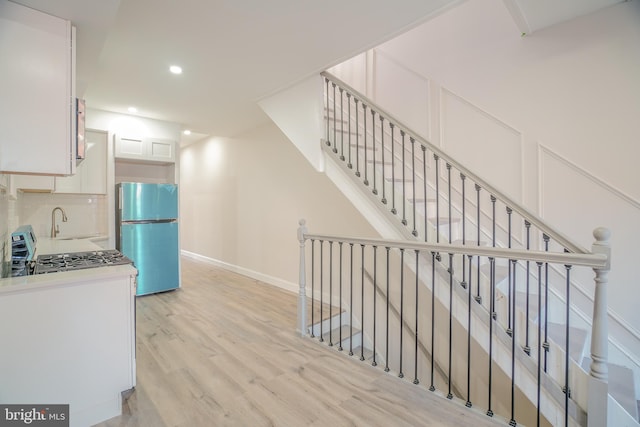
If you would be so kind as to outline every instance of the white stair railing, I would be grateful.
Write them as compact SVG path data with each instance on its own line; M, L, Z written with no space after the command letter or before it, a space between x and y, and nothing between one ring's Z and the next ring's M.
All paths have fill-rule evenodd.
M553 425L607 426L607 350L606 289L610 260L609 233L605 228L594 231L595 242L591 252L582 254L559 252L386 240L350 238L308 233L305 222L301 219L298 234L300 245L300 296L298 314L298 329L304 337L309 325L322 320L322 307L319 318L313 319L313 304L320 300L352 309L348 316L362 319L359 326L374 344L374 353L385 354L384 369L412 379L414 384L428 384L431 391L439 390L450 399L459 399L468 406L485 406L487 415L504 417L512 425L518 423L532 425L545 418ZM436 258L461 259L472 269L475 260L485 256L494 267L499 259L511 263L534 263L540 271L544 265L558 266L568 271L587 267L595 270L594 323L591 339L591 373L583 378L580 367L567 364L558 372L552 367L544 371L542 324L536 326L528 353L515 345L519 330L514 305L512 309L516 326L508 336L495 317L473 298L473 280L466 284L455 279L451 268L443 268ZM538 420L518 419L522 405L532 405ZM477 361L480 353L488 355L491 362L481 367ZM489 287L495 293L495 268L491 269ZM390 315L389 305L394 305L400 314L400 320ZM418 350L418 343L430 353L426 358ZM527 402L517 399L516 388L525 395ZM378 295L377 288L385 289L386 300ZM435 364L444 375L434 376ZM312 304L311 320L307 313L307 304ZM538 287L542 286L542 274L538 274ZM513 279L517 281L518 272L514 266Z

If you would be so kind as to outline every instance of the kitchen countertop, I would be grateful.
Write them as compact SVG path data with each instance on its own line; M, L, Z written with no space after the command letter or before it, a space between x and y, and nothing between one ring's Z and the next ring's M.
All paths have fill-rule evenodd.
M4 278L0 278L0 296L4 294L17 293L45 288L53 286L78 285L95 280L124 275L137 275L137 270L131 265L114 265L109 266L44 274ZM83 239L54 239L42 237L38 239L36 255L41 255L102 250L102 248L93 242L91 238Z

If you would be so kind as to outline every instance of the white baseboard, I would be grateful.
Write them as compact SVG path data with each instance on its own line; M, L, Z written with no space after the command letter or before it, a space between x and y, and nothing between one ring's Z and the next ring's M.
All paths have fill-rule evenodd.
M185 250L181 250L181 255L197 260L202 261L223 269L247 276L296 294L299 292L299 285L295 283L289 282L276 277L271 276L249 269L218 260Z

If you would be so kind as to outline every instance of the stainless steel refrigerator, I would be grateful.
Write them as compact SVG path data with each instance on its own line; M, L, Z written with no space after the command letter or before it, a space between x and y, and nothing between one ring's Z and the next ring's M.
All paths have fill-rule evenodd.
M137 288L137 296L172 290L180 287L180 271L178 225L178 186L173 184L121 183L116 186L117 201L116 248L134 262L134 266L138 269Z

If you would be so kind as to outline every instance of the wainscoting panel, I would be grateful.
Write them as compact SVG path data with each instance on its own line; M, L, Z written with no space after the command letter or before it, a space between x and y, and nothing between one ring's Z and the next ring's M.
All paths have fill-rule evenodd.
M626 327L631 334L639 337L637 327L640 323L640 312L637 308L638 271L637 266L637 246L640 241L640 226L629 228L629 224L640 224L640 204L593 175L545 147L540 145L540 198L541 214L544 219L585 248L590 249L593 239L592 230L600 226L612 229L612 269L608 279L610 284L608 295L610 312L619 324ZM593 272L587 271L576 275L575 279L588 295L593 295Z
M375 63L374 72L375 101L383 108L394 115L413 131L417 132L422 138L429 139L429 80L408 69L377 50L374 59Z
M357 91L363 94L366 94L367 86L366 78L367 74L367 53L363 53L348 60L329 69L329 72L341 80L347 83Z
M493 186L507 195L518 203L522 203L523 198L522 137L521 133L494 117L486 113L474 105L443 88L440 94L441 104L441 139L443 149L459 162Z

